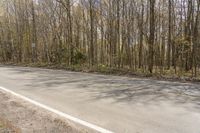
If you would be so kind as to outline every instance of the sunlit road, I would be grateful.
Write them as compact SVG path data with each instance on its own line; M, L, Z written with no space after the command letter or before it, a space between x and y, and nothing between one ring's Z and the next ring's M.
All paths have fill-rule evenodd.
M73 116L117 133L200 133L200 85L196 84L188 84L168 82L144 79L113 76L108 76L93 74L81 73L58 70L53 70L34 68L15 67L7 66L0 66L0 86L7 88L15 92L30 98L41 103Z

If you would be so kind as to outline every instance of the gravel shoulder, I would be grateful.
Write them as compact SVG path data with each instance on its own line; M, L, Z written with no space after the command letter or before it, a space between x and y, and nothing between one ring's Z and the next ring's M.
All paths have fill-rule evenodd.
M0 133L31 133L35 132L40 133L75 133L90 132L89 129L85 129L79 125L75 124L60 117L52 113L34 106L24 101L0 90Z
M4 119L1 119L0 117L0 133L17 133L17 129L14 127L13 126L10 122Z

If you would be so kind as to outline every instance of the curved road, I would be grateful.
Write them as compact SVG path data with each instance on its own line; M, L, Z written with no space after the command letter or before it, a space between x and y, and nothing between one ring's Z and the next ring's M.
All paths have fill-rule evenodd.
M108 76L84 73L72 72L57 70L53 70L34 68L4 66L0 66L0 85L17 93L23 95L36 101L78 118L112 131L118 133L200 133L200 84L189 84L160 81L145 79L133 78L114 76Z

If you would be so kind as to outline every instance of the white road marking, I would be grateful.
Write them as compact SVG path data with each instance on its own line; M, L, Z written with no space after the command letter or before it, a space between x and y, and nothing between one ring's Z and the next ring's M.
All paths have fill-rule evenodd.
M113 132L108 130L95 125L88 122L84 121L72 116L65 113L64 113L52 108L40 103L30 99L26 97L16 93L10 90L0 86L0 89L13 95L24 100L33 104L39 107L54 113L58 115L74 122L87 127L94 130L98 132L105 133L113 133Z

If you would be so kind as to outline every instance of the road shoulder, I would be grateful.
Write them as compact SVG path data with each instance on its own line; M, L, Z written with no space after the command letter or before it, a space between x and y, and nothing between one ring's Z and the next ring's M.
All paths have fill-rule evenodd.
M66 133L64 132L77 133L88 132L87 129L84 129L75 124L60 117L55 114L52 113L40 108L30 104L30 103L24 101L12 95L0 90L0 115L2 126L2 130L6 130L11 129L18 133L19 132L49 132L47 133L59 132ZM8 129L5 128L9 127L8 128Z

